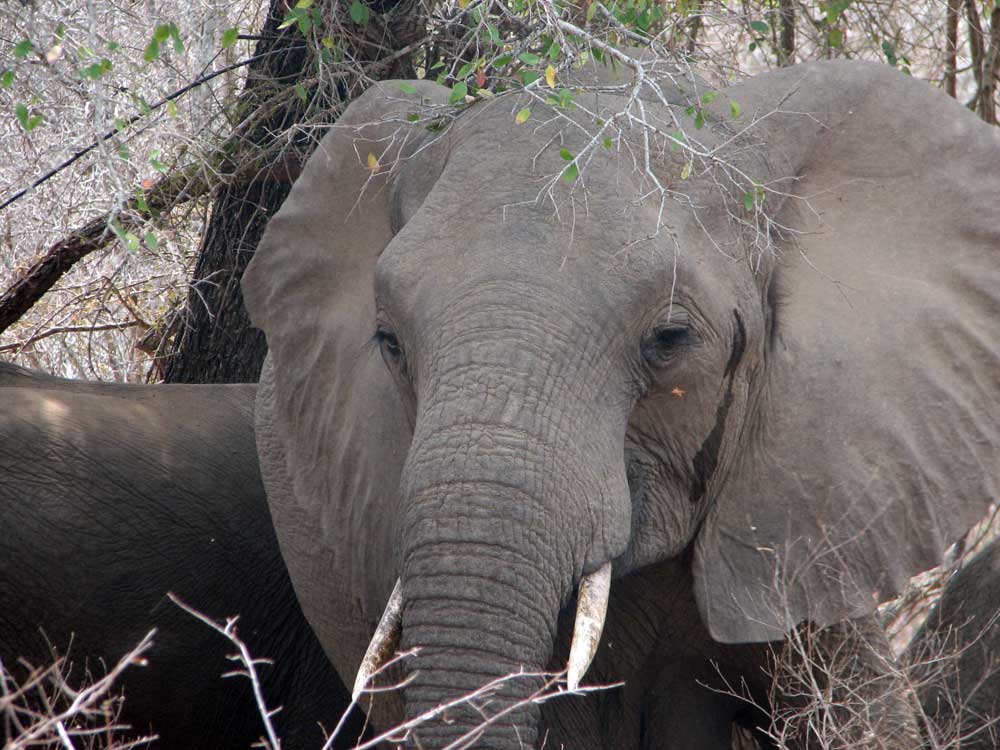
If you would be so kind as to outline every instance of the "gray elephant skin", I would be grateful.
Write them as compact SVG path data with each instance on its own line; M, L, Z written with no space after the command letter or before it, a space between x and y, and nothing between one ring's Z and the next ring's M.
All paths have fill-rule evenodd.
M119 686L126 696L121 720L134 728L129 734L157 733L157 748L247 748L264 733L247 679L220 677L235 666L225 657L235 650L228 642L166 599L167 590L217 620L240 614L237 629L256 657L273 659L275 664L259 666L264 694L272 707L285 706L273 719L286 748L319 748L324 738L317 722L332 730L350 698L298 608L274 535L256 461L252 417L256 386L136 386L63 380L0 362L0 661L17 678L28 673L22 659L39 668L53 661L48 643L68 659L70 685L85 683L86 669L99 677L154 627L158 629L146 665L127 668ZM5 743L15 727L4 722Z
M710 104L692 91L706 124L699 130L683 106L644 99L647 122L653 124L650 170L676 196L663 210L644 167L642 133L637 125L589 155L578 181L566 185L560 150L581 154L595 129L589 112L608 118L624 107L622 88L579 95L576 109L556 111L520 94L448 110L448 90L426 81L378 84L351 105L319 147L270 226L242 282L246 301L269 346L255 416L262 472L282 552L304 612L343 679L350 683L397 579L402 583L401 647L420 649L400 665L406 688L366 699L379 727L421 713L508 674L561 667L579 582L613 563L610 624L638 611L670 611L653 586L626 607L617 591L662 564L687 570L700 622L716 644L777 641L802 622L821 629L868 616L878 602L900 592L911 575L933 566L997 495L1000 460L1000 146L999 135L947 96L886 66L828 60L771 72L719 92ZM404 745L438 749L467 734L476 748L557 747L722 747L721 730L700 742L675 743L676 722L658 723L658 706L694 694L678 665L670 697L642 667L651 647L668 668L671 646L646 633L633 654L607 633L589 678L623 677L627 687L603 696L526 703L539 681L527 678L504 681L486 705L458 707L416 729ZM613 704L621 736L573 737L562 717ZM903 748L913 734L877 720L872 740ZM698 155L669 148L674 117L683 123ZM534 113L523 125L512 116L525 105Z
M1000 630L997 624L1000 619L1000 541L994 541L956 573L947 584L942 595L908 649L907 658L913 665L915 684L919 685L919 695L924 714L941 742L954 742L956 737L962 737L961 747L970 750L990 750L1000 745Z

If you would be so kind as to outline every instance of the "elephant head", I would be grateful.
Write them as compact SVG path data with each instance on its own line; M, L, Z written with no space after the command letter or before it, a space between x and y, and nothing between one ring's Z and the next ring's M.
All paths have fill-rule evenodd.
M1000 145L996 133L947 97L886 67L825 61L769 73L722 92L704 110L692 151L672 151L664 132L692 111L659 98L644 102L652 135L647 169L641 127L625 128L609 148L596 148L572 186L560 179L562 150L581 154L592 137L592 117L621 109L623 92L581 95L576 108L516 122L509 97L450 110L447 90L428 82L378 84L352 104L320 145L270 226L243 282L247 304L271 347L258 401L258 443L279 539L304 609L341 673L355 669L398 576L403 645L420 651L406 662L405 710L411 717L506 675L546 667L558 616L584 580L613 566L614 576L687 552L692 562L698 605L712 636L727 643L776 639L801 620L821 626L870 611L939 556L997 494L1000 436L1000 229L995 219L1000 186ZM524 701L538 681L522 677L503 682L487 708L453 710L448 720L419 730L422 748L444 747L487 715L494 717L475 746L505 748L534 743L538 707Z

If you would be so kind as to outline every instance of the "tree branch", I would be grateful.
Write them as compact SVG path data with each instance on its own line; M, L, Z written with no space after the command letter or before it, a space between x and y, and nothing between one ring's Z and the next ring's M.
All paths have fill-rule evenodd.
M957 63L956 59L958 44L957 40L958 18L960 13L962 0L948 0L946 23L946 36L944 89L953 98L957 98Z
M109 226L114 219L119 218L123 230L128 231L136 229L141 222L134 216L139 207L139 200L131 199L118 217L111 213L99 215L56 243L21 275L19 279L0 296L0 335L18 320L80 259L108 245L116 236ZM163 177L143 195L150 213L156 213L200 196L207 188L207 180L192 168Z
M796 17L794 0L779 0L779 15L781 28L778 52L778 63L782 66L787 66L793 64L796 46L795 34L796 30Z
M38 187L114 136L120 132L118 128L113 128L102 135L90 144L76 152L63 162L47 171L28 186L18 191L0 204L0 210L4 209L32 190ZM249 64L260 57L255 55L249 58L204 75L169 94L150 106L150 111L154 111L191 90L221 75ZM148 113L140 113L125 119L125 127L129 127L141 119L146 117ZM4 328L0 324L0 332Z
M148 325L139 320L128 321L88 326L61 326L48 329L25 340L0 346L0 352L13 351L29 346L39 341L55 335L70 333L85 333L110 330L119 330L134 327L148 327Z

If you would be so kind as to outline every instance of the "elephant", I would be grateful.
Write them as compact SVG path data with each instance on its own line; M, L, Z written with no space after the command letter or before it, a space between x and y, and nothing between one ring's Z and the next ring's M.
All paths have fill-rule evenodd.
M907 649L906 661L910 662L924 716L938 739L936 746L958 746L954 738L962 737L961 747L971 750L995 749L1000 743L1000 727L997 723L1000 712L1000 629L996 625L1000 612L1000 541L993 541L951 577L939 599Z
M721 724L688 742L681 716L651 725L657 705L675 709L691 695L682 664L673 669L671 635L662 644L638 622L631 637L601 638L602 621L627 623L633 611L670 612L670 592L634 584L662 566L678 566L690 582L694 612L672 628L700 627L718 645L790 644L801 630L829 640L819 666L842 653L875 677L854 685L900 685L871 612L932 566L998 495L1000 456L1000 136L953 99L889 67L850 61L821 61L768 72L716 92L667 74L628 81L629 65L578 92L569 106L518 91L454 106L448 89L426 80L377 83L349 106L317 148L268 228L241 282L248 310L269 343L253 418L262 474L283 557L303 610L333 663L383 729L407 719L407 731L390 740L406 747L720 748L726 745ZM868 727L844 738L841 747L911 747L918 742L912 708L902 687L871 699ZM566 668L565 687L577 688L598 642L594 672L643 687L640 697L564 696L540 703L541 674ZM573 717L617 702L592 738ZM402 657L385 673L377 673L397 639ZM644 674L646 659L665 668Z
M89 671L98 678L155 626L152 648L145 655L148 665L128 667L117 684L126 696L119 720L132 726L132 735L158 734L157 748L247 749L265 733L246 678L221 679L235 665L225 657L236 650L228 641L166 599L167 590L217 620L238 614L237 631L255 657L274 660L258 667L264 696L271 708L284 707L273 719L284 748L319 748L324 740L318 721L332 731L351 699L301 613L278 549L257 465L252 419L256 386L126 385L65 380L0 362L0 635L0 661L13 679L24 680L30 668L50 664L56 654L66 657L70 684L78 688ZM357 717L343 730L340 747L351 747L360 730ZM5 747L17 727L4 720Z

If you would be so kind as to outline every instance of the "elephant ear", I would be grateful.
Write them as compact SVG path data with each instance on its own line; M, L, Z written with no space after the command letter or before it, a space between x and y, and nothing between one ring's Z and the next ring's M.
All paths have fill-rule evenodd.
M394 560L382 553L391 547L394 498L410 435L393 383L371 341L375 325L373 270L382 250L419 205L441 170L442 136L434 119L448 100L448 90L427 81L378 83L353 102L319 144L278 213L271 220L241 283L252 321L266 333L269 351L257 407L258 446L272 513L284 557L307 616L323 643L351 642L350 633L357 630L362 654L373 622L377 622L396 577ZM331 654L342 673L353 668L347 663L361 654Z
M871 611L878 603L901 593L911 576L939 563L944 551L1000 494L1000 136L945 94L884 66L826 61L762 75L727 92L750 116L765 117L756 128L775 181L786 177L793 193L776 211L777 224L792 229L780 240L768 301L772 322L761 365L745 386L758 397L755 417L739 437L746 447L723 485L695 546L695 576L700 608L713 637L730 642L778 639L797 623L808 620L822 626Z

